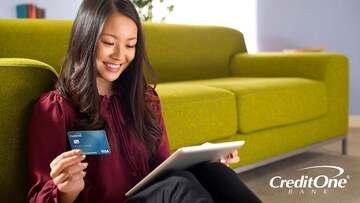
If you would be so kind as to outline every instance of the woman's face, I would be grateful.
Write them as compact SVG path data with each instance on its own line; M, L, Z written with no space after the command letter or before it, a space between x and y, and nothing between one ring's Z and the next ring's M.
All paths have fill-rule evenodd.
M137 27L134 21L128 17L118 12L114 12L106 21L97 43L96 52L96 66L98 75L97 76L97 84L99 91L105 87L112 87L112 82L116 80L120 75L128 66L135 57L135 49L137 41Z

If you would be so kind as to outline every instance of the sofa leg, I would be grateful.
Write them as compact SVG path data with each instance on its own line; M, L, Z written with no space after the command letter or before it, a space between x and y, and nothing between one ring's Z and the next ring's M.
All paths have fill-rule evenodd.
M347 135L346 137L342 139L342 155L347 155L348 153L348 142Z

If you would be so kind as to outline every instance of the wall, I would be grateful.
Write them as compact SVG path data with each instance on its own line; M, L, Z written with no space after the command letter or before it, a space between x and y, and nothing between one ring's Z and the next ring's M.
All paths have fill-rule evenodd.
M256 0L183 0L171 0L175 6L174 10L171 14L165 21L169 23L192 24L209 25L214 25L230 27L238 30L242 32L245 38L248 52L252 53L256 51L257 47L256 30Z
M346 0L346 1L332 0L258 0L258 10L257 14L258 22L258 51L280 51L284 49L322 46L326 46L326 51L343 53L349 58L350 66L350 115L360 115L360 42L360 28L359 24L360 16L360 0Z
M49 19L75 19L77 11L82 1L83 0L0 0L1 5L0 8L0 18L16 18L16 5L24 3L31 3L29 2L35 3L38 7L45 8L46 12L46 18Z

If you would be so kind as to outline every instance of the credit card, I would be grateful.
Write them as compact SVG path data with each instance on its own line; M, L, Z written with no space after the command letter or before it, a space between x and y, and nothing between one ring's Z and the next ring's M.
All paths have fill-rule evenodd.
M111 154L106 134L104 130L92 130L90 131L68 131L67 133L71 148L74 149L81 149L84 155L92 155Z

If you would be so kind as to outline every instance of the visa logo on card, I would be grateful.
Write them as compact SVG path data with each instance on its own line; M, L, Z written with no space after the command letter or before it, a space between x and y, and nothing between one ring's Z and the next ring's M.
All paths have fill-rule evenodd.
M111 154L106 134L104 130L92 130L90 131L68 131L67 133L71 148L74 149L81 149L84 155L92 155L107 154Z

